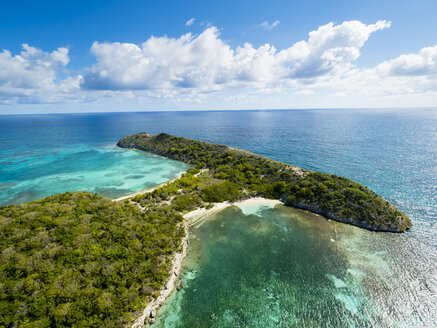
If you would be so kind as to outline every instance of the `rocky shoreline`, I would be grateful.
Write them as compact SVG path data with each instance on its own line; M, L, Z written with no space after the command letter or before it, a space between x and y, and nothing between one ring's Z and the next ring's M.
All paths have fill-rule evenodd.
M176 287L178 290L183 287L183 281L178 285L178 279L182 271L183 262L188 253L189 239L189 227L200 223L209 216L213 215L230 206L249 204L271 205L282 204L282 201L267 199L259 197L255 197L233 203L231 202L216 203L213 207L208 209L204 208L200 208L193 211L189 212L184 215L184 222L185 236L182 241L182 253L176 253L172 261L171 275L168 279L163 287L159 292L159 295L156 299L149 303L143 311L141 316L137 318L130 328L140 328L147 324L153 324L157 316L157 312Z
M179 276L182 270L182 265L185 258L188 252L188 227L184 222L185 236L181 242L182 250L180 253L176 253L172 261L171 275L166 282L163 287L159 292L159 296L147 305L143 312L141 316L137 318L130 328L142 328L146 324L150 324L154 323L156 317L157 311L169 296L176 287Z

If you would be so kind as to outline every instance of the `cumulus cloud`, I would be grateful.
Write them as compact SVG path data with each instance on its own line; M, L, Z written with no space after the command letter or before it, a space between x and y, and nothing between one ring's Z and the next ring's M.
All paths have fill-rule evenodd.
M348 21L338 25L331 23L321 26L316 30L309 33L308 41L299 41L289 48L282 51L279 55L284 61L292 63L290 76L296 78L312 78L330 73L339 74L351 68L351 63L355 61L360 55L360 49L368 39L371 33L386 28L390 27L391 23L383 20L375 23L367 25L357 21Z
M188 20L185 24L186 26L190 26L194 24L195 20L195 18L192 18Z
M80 77L69 77L63 81L58 81L59 74L69 62L68 48L59 48L50 53L28 45L27 43L22 45L23 50L19 54L13 55L9 50L3 50L0 54L0 100L7 102L13 101L29 101L30 97L37 102L41 100L40 93L55 93L59 91L65 90L69 92L74 89L79 89Z
M93 65L82 86L86 89L109 90L140 90L191 89L200 92L210 92L229 88L247 86L261 88L283 82L288 79L314 79L330 74L338 74L349 68L352 62L359 58L361 48L371 33L390 26L389 22L379 21L375 24L367 25L357 21L351 21L336 25L330 23L309 34L308 41L300 41L288 48L278 52L275 47L268 44L256 48L248 42L233 49L220 38L217 27L210 27L198 36L188 33L178 38L152 37L140 45L128 43L103 43L95 42L90 50L96 57L97 63Z
M330 80L320 83L319 87L329 87L348 91L368 96L403 96L415 94L433 93L437 94L437 46L432 47L426 47L414 54L404 54L394 59L385 61L373 68L365 69L353 68L343 74L334 80Z
M190 32L177 39L164 37L152 37L141 45L126 43L101 43L95 42L90 51L96 56L97 62L91 69L90 74L85 77L84 87L90 89L107 89L111 90L142 89L197 88L209 90L228 80L226 76L232 63L232 49L218 38L218 32L215 27L211 27L195 38Z
M258 26L266 29L270 29L269 30L274 28L280 24L280 21L278 20L276 20L270 24L269 23L268 21L265 21L258 25Z
M202 92L207 92L221 90L234 86L241 86L249 83L264 85L276 79L275 75L279 74L274 57L276 50L268 44L255 49L249 44L233 49L220 38L217 28L211 27L196 37L189 32L177 39L162 37L158 38L152 37L141 45L125 43L94 43L91 49L92 53L96 56L97 62L91 69L90 74L85 77L83 87L89 89L106 90L142 90L195 89Z
M383 62L375 69L381 74L396 76L421 76L426 75L437 74L437 46L433 47L426 47L420 50L420 52L416 54L410 54L402 55L395 59Z
M220 37L219 30L212 25L198 35L187 33L177 38L161 37L151 37L141 44L114 42L93 42L91 52L97 61L90 67L84 69L84 75L69 75L65 69L69 62L69 52L66 47L49 52L24 44L21 53L13 55L9 50L0 51L0 103L29 102L88 102L96 100L131 101L139 104L156 103L165 99L178 104L212 103L233 100L259 106L265 101L272 101L272 105L280 104L280 100L298 98L305 102L328 96L324 99L350 99L357 95L366 99L378 97L385 100L387 95L399 98L408 95L426 94L429 100L437 99L437 46L424 48L416 53L401 55L371 68L363 69L356 66L355 62L361 53L361 49L372 33L390 27L390 22L382 20L369 25L358 21L347 21L340 24L328 23L309 33L306 39L295 43L284 49L277 50L273 45L267 44L256 47L249 43L234 47ZM266 22L266 27L276 25Z
M0 92L7 90L26 90L46 88L52 87L58 70L63 67L69 62L68 53L68 49L64 48L60 48L50 53L44 52L41 50L23 43L23 51L19 54L13 56L9 50L3 50L0 54Z

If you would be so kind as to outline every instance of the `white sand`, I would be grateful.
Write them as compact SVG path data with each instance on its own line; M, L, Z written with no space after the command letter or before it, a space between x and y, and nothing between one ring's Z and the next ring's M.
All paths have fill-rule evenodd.
M226 208L232 205L232 203L228 202L224 202L222 203L215 203L213 207L209 209L203 208L199 208L186 214L183 216L186 221L188 224L188 226L192 226L201 221L207 217L211 215L219 212L225 208Z
M268 199L260 197L253 197L239 202L233 203L236 205L252 204L263 205L273 206L279 204L283 204L280 200L272 199Z
M184 218L187 222L190 227L202 221L206 218L213 214L217 213L226 208L234 205L243 207L245 205L264 205L273 207L278 204L282 204L282 202L278 200L267 199L260 197L251 198L241 201L235 202L231 202L215 203L213 207L210 209L203 208L199 208L184 215Z

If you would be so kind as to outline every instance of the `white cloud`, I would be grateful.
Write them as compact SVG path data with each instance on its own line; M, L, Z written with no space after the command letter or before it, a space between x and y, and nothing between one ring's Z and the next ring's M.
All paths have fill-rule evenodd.
M96 56L97 62L92 68L89 75L85 77L83 86L88 89L126 90L131 89L157 90L188 89L206 92L221 90L231 87L240 86L253 83L263 85L274 80L276 72L274 56L276 50L268 44L255 50L250 44L233 49L218 37L218 29L212 26L196 37L189 32L177 39L162 37L158 38L152 37L141 45L125 43L94 43L91 50Z
M19 54L13 56L9 50L3 50L0 54L0 94L4 89L13 90L28 90L46 88L52 87L58 70L63 67L68 63L68 49L64 48L59 48L51 53L43 52L42 50L23 44L23 51Z
M383 62L375 69L381 74L396 76L422 76L426 75L437 74L437 46L432 47L426 47L420 50L419 54L410 54L402 55L395 59Z
M84 68L85 75L69 75L65 68L69 61L69 53L67 47L48 52L24 44L22 53L14 55L8 50L0 51L0 103L58 102L134 103L138 105L170 108L197 105L202 108L220 108L220 104L234 108L277 107L288 108L302 104L309 106L353 106L353 99L357 106L396 105L423 99L428 103L435 104L437 100L437 46L424 48L416 53L403 55L368 69L358 68L355 63L365 43L373 32L390 27L390 22L380 20L374 24L365 24L358 21L347 21L340 24L329 23L310 32L307 39L292 44L287 48L279 50L269 43L255 48L250 42L233 48L221 38L216 27L206 28L199 36L188 33L177 38L161 37L151 37L141 44L123 43L94 42L90 50L97 60L90 68Z
M186 26L190 26L194 24L195 20L195 18L192 18L188 20L185 24Z
M357 21L352 21L337 25L330 23L310 33L308 41L300 41L278 53L275 47L268 44L255 48L249 42L234 49L219 37L219 33L217 27L210 27L198 36L188 33L178 38L152 37L140 45L125 43L94 43L90 51L96 56L97 62L91 69L89 75L85 76L83 87L87 89L108 90L171 90L190 89L197 92L208 92L237 87L248 87L261 88L270 87L289 79L314 79L329 75L339 74L351 67L351 63L359 57L361 48L372 32L387 27L391 24L381 20L375 24L367 25Z
M280 24L280 21L278 20L276 20L270 24L269 23L268 21L265 21L258 25L258 26L266 29L270 29L269 30L274 28Z
M410 95L431 94L437 95L437 46L422 48L418 53L402 55L394 59L386 61L373 68L367 69L354 68L346 72L335 80L328 80L320 84L321 87L329 87L337 89L348 90L349 93L353 92L360 95L385 97L383 96L390 96L401 97Z
M314 93L314 91L309 89L304 89L297 91L293 94L296 95L300 96L302 95L304 96L309 95L313 95Z
M5 102L34 102L47 101L49 98L58 97L58 92L70 92L74 89L79 90L80 77L69 77L63 81L59 81L59 74L69 62L68 48L59 48L51 53L45 52L39 49L23 43L20 54L13 55L9 50L3 50L0 54L0 101ZM49 97L46 94L53 94Z
M371 33L391 26L391 22L379 21L374 24L367 25L357 21L348 21L338 25L331 23L321 26L315 31L310 32L308 41L301 41L296 43L291 47L282 51L279 55L283 60L295 64L291 67L290 76L294 78L312 78L332 73L337 75L351 68L351 63L355 61L360 55L360 49L368 39Z

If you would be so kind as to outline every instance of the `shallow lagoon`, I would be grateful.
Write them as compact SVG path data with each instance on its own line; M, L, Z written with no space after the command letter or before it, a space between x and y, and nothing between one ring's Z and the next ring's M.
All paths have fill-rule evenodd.
M179 175L186 171L190 166L186 164L138 151L121 149L113 145L102 146L94 145L77 144L69 147L45 149L39 149L35 153L17 152L4 157L0 162L0 205L13 204L31 201L55 194L70 191L84 191L95 192L104 197L113 199L155 186Z
M230 207L212 216L197 226L190 228L190 246L183 275L184 289L174 292L160 310L155 327L377 327L402 327L431 324L437 320L436 314L432 312L437 298L434 288L436 281L426 281L425 277L431 280L436 269L435 255L432 248L420 249L414 244L406 248L407 235L376 233L328 220L312 214L278 205L274 209L253 204L248 207Z
M85 183L90 190L112 197L144 189L161 182L161 178L169 178L173 169L161 171L157 170L146 178L147 172L142 172L148 155L133 151L114 149L114 143L125 135L145 131L153 134L163 132L242 148L270 158L310 169L345 176L368 186L410 216L414 224L413 229L405 234L377 234L332 222L329 226L336 227L337 237L331 242L332 229L315 220L298 220L298 214L285 214L282 220L270 210L259 212L267 222L284 222L291 219L301 223L304 233L297 233L310 244L302 248L299 244L277 244L287 249L280 254L300 254L293 269L301 268L295 275L303 270L300 259L311 253L310 243L329 259L318 263L329 263L320 273L310 271L304 281L312 281L318 286L299 289L299 295L279 298L286 315L293 309L310 308L312 315L299 317L306 326L331 325L334 317L351 318L355 303L359 299L358 313L363 312L378 327L404 327L410 325L437 325L437 201L437 109L404 109L389 109L260 111L119 113L52 115L0 115L0 204L25 201L43 197L53 192L84 190L77 182ZM182 326L189 321L182 314L192 311L206 316L205 326L224 325L225 319L210 321L208 312L201 305L198 311L189 306L190 298L199 291L189 293L191 280L186 280L187 289L173 296L183 298L183 302L168 304L174 309L173 314L162 315L160 320L173 318ZM187 267L195 254L203 255L193 247L205 240L205 250L209 249L208 227L213 218L194 230L199 242L192 241ZM259 313L270 313L275 317L273 306L262 308L268 301L256 286L252 289L257 297L255 304ZM215 295L222 271L217 270L212 281L200 280L207 296ZM319 309L311 301L305 302L305 294L313 301L313 291L319 296L322 290L329 293L328 301L334 305L331 310L324 302ZM254 238L243 237L254 242L252 249L262 250L261 255L271 256L266 236L259 241ZM259 271L262 279L276 281L267 269L253 266L252 271ZM202 276L204 260L192 268L201 268L195 274L185 271L196 279ZM236 304L251 313L242 299L236 298ZM245 216L239 213L240 227L245 226ZM229 251L239 243L233 242L223 248ZM278 326L259 314L267 322L266 326ZM245 326L237 317L235 326ZM237 247L236 254L246 254ZM265 264L256 257L255 264ZM80 179L68 182L69 176ZM56 181L66 188L57 188ZM322 323L313 323L316 316ZM240 280L234 274L232 282ZM217 317L225 312L216 311ZM302 230L294 228L294 234ZM283 271L271 269L277 274Z

